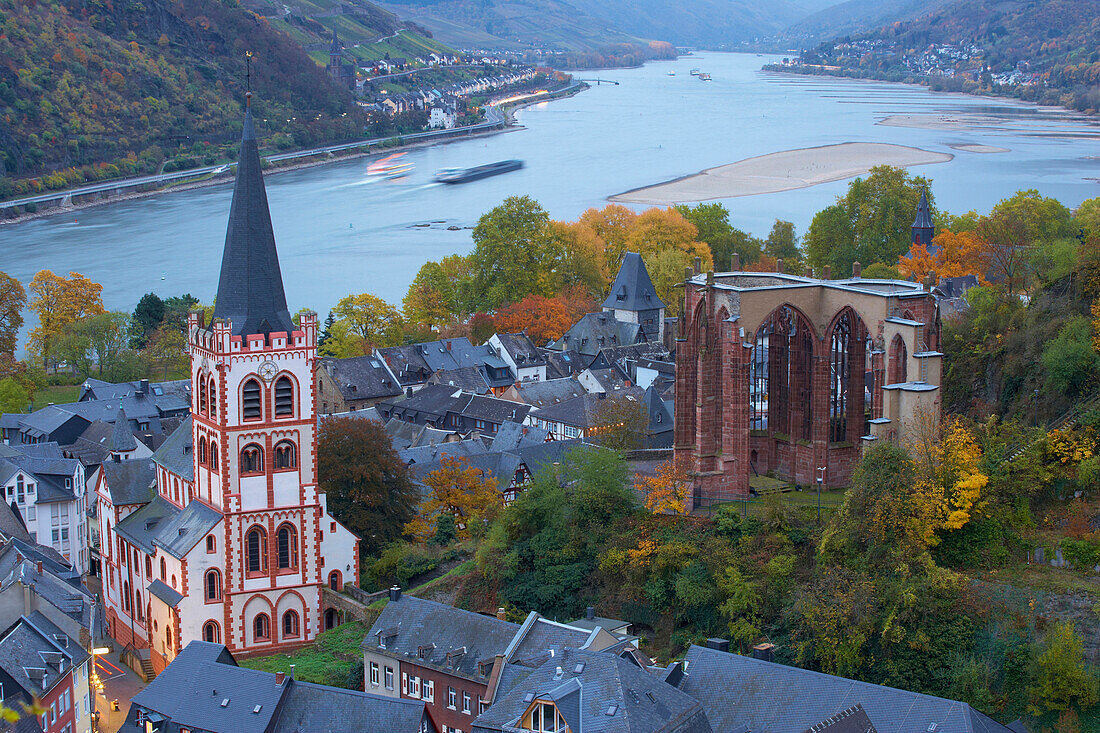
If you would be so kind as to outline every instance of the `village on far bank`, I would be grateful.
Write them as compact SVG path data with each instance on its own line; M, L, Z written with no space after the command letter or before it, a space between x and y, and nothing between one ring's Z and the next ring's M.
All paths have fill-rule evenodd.
M512 292L508 275L487 287L499 308L467 334L381 346L392 312L373 296L349 296L369 317L360 334L287 304L252 116L247 106L215 305L144 298L127 330L154 368L185 373L185 379L94 379L117 353L79 327L89 319L107 320L96 285L77 273L36 275L31 292L60 295L32 335L36 358L84 371L74 399L0 414L0 629L0 695L19 731L159 733L492 732L518 731L1024 733L1039 722L1067 731L1097 703L1095 618L1057 605L1100 573L1100 539L1090 503L1096 477L1092 407L1058 421L1022 426L948 418L945 353L963 337L950 325L994 298L987 275L1007 289L987 312L1016 314L1053 296L1015 270L972 266L984 229L937 216L926 182L884 167L910 202L902 274L895 266L827 258L815 270L781 221L770 238L718 251L692 223L689 253L647 250L648 240L626 236L598 301L548 336L540 317L569 312L552 298ZM1061 580L1046 607L962 570L1006 567L1010 551ZM1084 336L1061 327L1040 361L1067 380L1097 376L1087 317ZM622 208L585 215L611 240L631 215L666 233L711 209L633 214ZM1019 643L996 659L997 679L982 677L975 657L945 659L994 629ZM0 398L21 408L29 369L10 358ZM537 236L525 229L503 245L520 262ZM1098 206L1063 216L1089 238ZM586 251L582 232L546 220L532 219ZM504 313L523 302L532 328L508 329ZM327 339L354 339L357 356L332 356ZM502 204L505 214L536 209L515 197ZM430 311L436 291L412 289ZM1076 272L1096 267L1083 246Z

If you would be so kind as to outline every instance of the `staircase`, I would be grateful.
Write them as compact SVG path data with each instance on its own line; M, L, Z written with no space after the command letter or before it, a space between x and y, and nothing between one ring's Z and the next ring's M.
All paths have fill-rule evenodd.
M155 676L155 671L149 657L143 655L140 659L140 664L142 672L142 675L147 682L152 680Z
M1083 417L1089 413L1100 408L1100 394L1090 400L1078 404L1062 415L1045 425L1045 433L1058 429L1063 430L1071 429L1078 425ZM1001 460L1001 464L1013 461L1021 455L1032 445L1037 441L1022 441L1009 447L1005 452L1005 457Z

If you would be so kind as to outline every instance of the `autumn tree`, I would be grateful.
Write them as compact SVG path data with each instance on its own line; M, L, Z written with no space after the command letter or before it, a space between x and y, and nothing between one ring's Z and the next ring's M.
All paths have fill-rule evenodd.
M737 253L743 268L759 259L764 246L761 240L731 225L729 219L729 210L721 203L702 203L694 206L680 205L675 207L686 219L696 226L699 241L706 243L710 247L715 270L726 271L730 266L733 254Z
M523 331L539 346L561 337L574 323L573 315L565 299L561 296L549 298L538 295L529 295L521 301L498 311L494 318L497 331L505 333L515 333Z
M409 288L403 302L404 319L410 324L423 324L431 328L453 319L456 315L456 310L454 283L450 281L439 263L429 261L421 267Z
M413 517L420 495L408 476L408 466L397 454L381 423L367 419L329 417L322 421L318 432L317 467L319 486L326 494L329 511L361 539L361 550L364 555L375 555L386 545L401 538L404 526Z
M536 201L526 196L512 196L481 216L473 231L474 250L469 256L473 279L473 287L480 306L487 308L496 308L506 303L517 302L532 293L550 295L552 290L547 276L548 264L552 251L550 244L548 214Z
M358 337L367 347L383 347L397 345L402 341L403 323L400 312L394 307L378 297L368 293L342 297L333 310L337 323L345 326L348 334Z
M1082 710L1086 710L1098 703L1098 681L1085 664L1083 643L1081 637L1077 634L1071 621L1057 621L1050 628L1043 641L1040 653L1035 661L1031 685L1028 691L1033 706L1053 710L1065 710L1075 704Z
M418 541L423 542L434 536L440 516L449 516L453 518L456 535L461 540L468 539L473 535L480 535L488 522L492 521L503 506L503 498L497 481L492 475L472 466L462 457L457 458L444 454L438 468L424 475L423 482L429 489L429 493L413 518L405 527L405 533Z
M569 223L550 221L548 228L548 233L552 255L551 287L557 292L566 289L582 289L592 296L603 296L614 275L610 270L607 260L606 243L598 237L593 229L580 223Z
M0 272L0 353L13 354L18 340L19 331L23 324L23 317L22 312L27 302L26 291L20 282L5 273Z
M595 411L594 423L590 431L592 437L604 447L621 452L637 449L645 444L649 422L648 414L642 402L633 395L624 395L608 394L599 404Z
M603 244L605 265L610 279L615 275L629 247L629 236L639 215L632 210L619 204L611 204L602 209L588 209L580 217L578 224L590 230Z
M688 511L687 500L691 479L689 462L682 459L671 459L658 464L654 475L635 474L635 490L644 496L644 506L653 513L684 514Z
M29 344L40 355L44 369L48 368L54 358L53 350L63 334L76 323L90 316L105 313L101 297L102 286L89 280L79 273L69 272L69 278L62 277L44 269L35 275L29 287L34 296L29 305L38 317L39 325L31 331Z
M921 282L930 271L938 283L939 278L975 275L981 284L987 284L985 277L985 248L989 245L974 231L963 231L956 234L948 230L943 230L933 238L934 255L925 244L914 244L908 253L899 260L897 268L901 276Z

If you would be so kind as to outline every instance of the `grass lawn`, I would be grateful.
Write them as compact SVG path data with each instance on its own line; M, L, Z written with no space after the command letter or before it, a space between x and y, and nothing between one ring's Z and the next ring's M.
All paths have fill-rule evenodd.
M308 682L344 687L349 673L362 657L360 645L368 629L367 625L361 622L350 622L319 634L315 642L293 653L251 658L239 660L242 667L271 672L290 672L290 666L294 665L295 678Z
M38 391L35 396L34 401L34 406L36 410L46 406L50 403L61 404L75 402L79 395L80 385L58 385L56 386L48 386Z

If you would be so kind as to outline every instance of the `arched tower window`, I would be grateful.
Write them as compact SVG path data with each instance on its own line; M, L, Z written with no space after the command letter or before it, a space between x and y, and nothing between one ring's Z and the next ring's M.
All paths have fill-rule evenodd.
M203 640L212 643L220 643L220 627L215 621L211 620L205 623L203 627Z
M267 571L267 553L266 534L261 527L255 526L249 530L246 536L247 574L260 574Z
M260 384L256 379L250 378L244 382L241 389L242 401L242 417L246 420L257 420L262 419L262 392Z
M200 465L206 465L207 457L207 444L205 439L200 437L198 441L198 461Z
M275 407L275 416L292 416L294 413L294 388L292 380L286 376L281 376L275 383L274 391Z
M297 638L300 634L300 625L298 613L293 610L289 610L284 613L282 620L283 632L283 638Z
M217 417L218 410L217 405L217 396L216 381L212 375L208 383L209 405L209 414L212 418Z
M221 573L216 569L209 569L205 575L205 599L208 601L216 601L221 600Z
M210 453L210 465L213 470L218 470L218 450L216 442L212 440L209 447Z
M262 473L264 469L263 464L263 450L258 444L248 444L241 452L241 466L240 470L242 475L251 474Z
M167 579L166 562L164 558L160 558L160 577L163 582Z
M197 393L198 391L198 413L203 415L207 414L207 377L200 373Z
M293 569L298 568L298 550L297 533L292 524L284 523L277 529L277 565L280 570Z
M890 370L888 378L891 384L908 382L908 358L907 349L904 340L899 333L892 339L889 359L890 357Z
M295 444L289 441L281 441L274 446L274 469L293 469L297 467L297 461L296 448Z
M270 640L270 619L268 615L261 613L255 617L253 624L254 639L258 641L265 641Z

